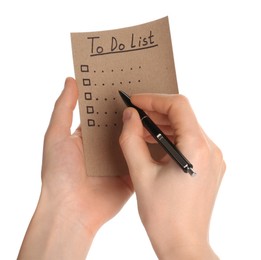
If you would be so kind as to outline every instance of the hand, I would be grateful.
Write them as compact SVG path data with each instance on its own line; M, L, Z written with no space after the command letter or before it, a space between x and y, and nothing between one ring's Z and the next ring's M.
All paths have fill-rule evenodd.
M167 155L160 161L156 161L151 157L145 141L151 141L149 135L145 132L137 112L132 108L126 108L123 117L124 125L120 139L120 143L129 168L132 181L136 192L139 211L140 216L157 255L161 260L168 259L217 259L208 242L209 224L214 203L225 169L225 164L220 150L208 137L199 125L187 99L180 95L143 94L134 96L130 99L135 105L148 112L153 121L172 139L178 148L187 158L188 158L197 174L194 178L183 172L176 163Z
M50 124L46 133L44 145L42 169L42 189L40 199L37 208L27 232L19 255L19 259L83 259L86 255L94 235L100 226L117 214L122 207L132 194L133 190L129 175L125 175L122 177L87 177L85 168L81 135L81 130L79 127L72 135L70 131L72 122L73 112L76 105L78 93L76 83L74 79L68 78L65 83L65 87L55 105Z
M89 177L86 175L81 134L81 129L79 128L71 135L70 130L72 122L72 116L77 100L77 89L75 80L71 78L67 78L65 85L65 89L57 101L53 113L45 138L43 158L42 173L43 191L47 194L52 196L52 199L57 198L60 205L74 212L82 218L80 221L90 228L95 230L115 215L129 198L133 191L132 185L129 176L119 177Z

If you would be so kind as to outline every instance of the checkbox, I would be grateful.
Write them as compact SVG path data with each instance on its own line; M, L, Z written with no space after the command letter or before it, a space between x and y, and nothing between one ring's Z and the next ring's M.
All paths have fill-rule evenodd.
M92 93L90 92L85 92L84 96L85 94L85 100L92 100Z
M87 65L81 65L81 72L89 72L89 66Z
M90 86L91 84L91 80L87 78L84 78L83 81L83 86Z
M86 106L86 108L87 114L91 114L94 113L94 107L92 106Z
M95 126L95 120L91 119L89 119L87 120L88 126L93 127L91 126Z

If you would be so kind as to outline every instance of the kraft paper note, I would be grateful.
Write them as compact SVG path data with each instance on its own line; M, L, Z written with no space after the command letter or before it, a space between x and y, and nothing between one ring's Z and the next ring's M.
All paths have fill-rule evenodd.
M87 175L92 176L116 176L128 173L127 166L119 145L119 138L122 127L122 115L125 105L118 94L118 90L122 90L131 95L135 93L178 93L177 83L172 48L169 26L168 17L140 25L126 28L96 32L82 33L71 33L72 47L75 75L79 91L79 107ZM152 145L150 148L156 159L164 154L161 147L157 145Z

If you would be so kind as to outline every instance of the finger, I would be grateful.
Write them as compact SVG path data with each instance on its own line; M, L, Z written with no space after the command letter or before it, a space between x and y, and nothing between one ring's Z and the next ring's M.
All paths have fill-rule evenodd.
M134 104L144 110L149 111L155 111L164 115L167 115L171 126L174 131L176 138L182 137L186 138L191 137L189 138L197 137L202 134L202 132L194 113L191 107L187 98L181 95L176 94L176 95L147 94L140 94L138 95L134 95L131 99Z
M173 130L170 126L162 125L157 125L160 130L167 136L174 136L174 132ZM144 136L145 138L152 135L150 133L148 130L144 129Z
M56 102L54 108L51 118L49 126L47 132L48 136L54 136L55 138L59 138L61 139L71 134L70 129L72 124L73 112L77 102L77 99L78 95L76 83L74 79L72 78L67 78L65 82L65 85L63 90Z
M149 134L150 135L144 136L144 140L148 143L154 144L158 143L158 140L157 140ZM167 135L165 134L170 141L174 143L174 139L175 139L173 135Z
M151 164L152 160L151 156L145 141L143 137L143 126L141 122L140 118L136 110L132 108L128 108L124 110L123 119L123 127L122 132L120 136L119 142L128 166L130 172L131 178L132 176L134 182L142 172L145 172L147 168Z
M160 124L161 126L170 125L170 123L167 115L164 115L160 113L153 111L155 112L150 111L146 111L147 115L159 126Z
M79 125L76 129L73 134L73 136L76 136L82 138L82 134L81 125Z

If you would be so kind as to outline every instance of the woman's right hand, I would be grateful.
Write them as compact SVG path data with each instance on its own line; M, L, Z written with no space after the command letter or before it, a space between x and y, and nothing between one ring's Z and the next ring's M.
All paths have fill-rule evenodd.
M136 110L128 107L124 112L123 117L124 126L120 137L120 143L126 160L137 197L139 213L157 256L162 260L167 259L218 259L209 244L208 238L210 218L220 184L226 168L221 151L209 138L204 132L200 126L187 99L182 95L138 94L131 98L132 103L149 114L154 122L172 139L177 147L193 165L193 168L197 174L195 177L185 174L175 161L167 155L160 161L156 161L152 158L145 142L143 125Z

